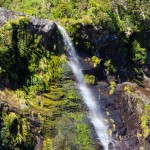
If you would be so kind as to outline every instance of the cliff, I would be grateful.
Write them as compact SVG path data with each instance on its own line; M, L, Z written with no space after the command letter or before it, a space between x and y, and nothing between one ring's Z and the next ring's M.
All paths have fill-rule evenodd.
M101 144L96 140L97 136L90 121L86 115L88 110L83 103L79 92L74 83L74 77L67 63L67 54L62 39L61 35L58 30L56 22L29 16L0 8L0 65L0 121L0 149L22 149L52 149L56 150L61 149L102 149ZM98 26L86 24L82 22L75 22L66 27L71 34L70 34L77 49L86 78L86 80L101 107L103 114L106 118L107 125L109 126L109 134L113 137L115 145L118 150L122 149L127 150L150 149L150 120L149 116L150 112L150 88L149 51L149 47L143 49L137 41L137 33L133 34L127 39L120 33L99 29ZM114 146L110 143L110 150ZM144 40L147 41L148 33L147 36ZM126 48L122 52L122 48Z

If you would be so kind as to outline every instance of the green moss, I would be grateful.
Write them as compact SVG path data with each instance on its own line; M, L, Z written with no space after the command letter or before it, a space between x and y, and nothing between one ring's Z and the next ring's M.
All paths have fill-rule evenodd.
M49 91L45 92L37 93L36 97L35 95L37 88L24 87L25 91L22 89L16 91L16 93L17 97L20 102L24 103L24 99L25 100L32 115L31 119L34 119L36 115L37 116L40 124L40 126L36 132L42 135L43 135L44 145L44 149L56 148L70 149L71 147L83 149L88 149L89 147L93 150L92 141L90 138L90 132L88 126L87 127L82 118L82 117L81 113L79 113L82 107L81 106L82 103L79 103L80 99L80 97L77 93L79 92L78 91L74 86L70 80L68 80L65 82L63 81L64 84L57 84L52 81L50 84ZM18 126L19 132L21 128L21 132L17 134L18 141L22 142L23 137L25 139L29 136L33 137L28 133L30 125L28 121L24 118L21 122L22 126ZM25 114L29 115L29 113L25 113L22 109L22 113ZM71 131L74 131L73 135L70 136ZM84 129L81 133L81 128L85 128ZM30 143L27 143L32 145L33 144L28 141ZM71 116L70 112L73 112ZM55 96L56 100L53 96ZM60 138L60 134L62 135Z
M85 117L83 113L83 115L79 114L73 115L75 114L71 114L70 118L73 118L75 122L76 133L77 135L76 141L78 144L80 148L81 149L85 150L89 149L94 150L95 148L91 145L92 143L92 139L90 137L91 134L88 126L85 122L84 124L84 117Z
M55 105L57 103L53 101L48 99L42 99L42 103L43 107L51 107Z
M21 89L19 89L15 91L15 98L17 99L16 103L19 104L17 109L21 109L21 114L27 116L32 119L29 122L26 118L20 120L20 117L19 119L17 127L18 131L17 136L17 140L20 144L21 143L25 140L27 145L30 146L35 144L29 141L32 137L33 134L29 134L30 127L30 123L34 128L34 121L33 123L34 120L36 125L39 121L39 128L35 127L36 133L37 133L43 136L44 142L44 147L45 149L49 149L56 146L54 146L57 138L62 140L62 143L67 140L70 135L70 131L66 130L67 134L68 137L64 136L63 139L59 138L60 131L58 126L60 120L64 120L67 116L68 117L70 112L74 112L76 115L76 112L80 111L82 107L81 108L80 98L78 90L74 87L73 82L69 79L65 81L61 81L61 78L57 78L64 84L57 83L57 84L53 81L49 81L49 90L45 91L40 91L37 87L36 85L26 86L25 86ZM65 145L61 146L60 141L59 145L60 147L69 148L70 148L71 144L73 144L75 148L76 147L80 147L77 145L79 145L75 138L70 138L69 142L68 140ZM6 136L6 141L4 145L6 145L7 142L10 143L7 139L7 137ZM3 130L6 134L7 135L8 130L5 131L5 127ZM13 149L17 148L16 144ZM14 93L11 93L11 98ZM6 92L10 95L9 91ZM75 137L75 135L78 133L74 133L74 136ZM38 85L40 84L38 83L34 83ZM15 99L11 99L14 101L15 103ZM70 130L73 130L72 126ZM0 95L3 95L3 91L2 94ZM33 119L38 118L35 120ZM5 112L4 115L6 115ZM50 143L47 142L50 141Z
M52 88L50 86L50 90L49 88L50 92L48 93L41 94L45 97L53 100L61 100L65 95L63 90L65 89L61 88L54 88L56 87Z

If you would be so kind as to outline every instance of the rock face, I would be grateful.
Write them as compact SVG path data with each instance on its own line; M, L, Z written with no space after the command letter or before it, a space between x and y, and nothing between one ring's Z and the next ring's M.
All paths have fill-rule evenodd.
M116 47L118 43L118 39L116 35L110 34L108 31L108 33L106 32L105 34L100 37L99 37L96 39L95 39L94 43L95 41L95 49L97 56L103 58L101 59L105 59L107 57L112 60L114 59L117 54Z
M141 135L143 134L143 130L141 127L141 117L145 114L144 109L145 103L150 105L150 95L145 93L149 91L150 90L141 88L134 84L128 82L121 84L115 85L114 93L112 95L108 93L111 89L106 82L99 82L97 86L98 87L92 87L93 89L93 93L99 93L99 95L97 95L97 100L99 97L99 103L103 112L106 111L105 115L107 116L110 132L112 135L117 150L138 150L141 148L145 149L149 149L150 145L149 140L149 135L145 138ZM125 91L125 88L129 86L130 87L132 92L130 93L129 91Z
M7 22L7 21L12 19L16 19L16 15L17 15L15 12L8 10L5 9L0 7L0 26L1 26Z
M60 35L57 29L57 24L56 26L55 22L42 19L41 19L34 17L30 17L27 15L21 13L17 13L12 11L1 8L0 9L0 26L4 25L4 24L10 20L15 19L16 19L20 16L25 17L29 17L29 23L26 28L27 33L28 32L30 32L34 35L35 34L39 36L41 36L40 43L40 45L44 47L44 48L48 50L55 49L51 46L53 46L55 42L56 47L57 45L58 47L61 40L59 38L58 40L58 35Z
M150 78L150 44L148 44L149 47L148 48L149 50L147 52L147 56L146 63L143 68L143 72L144 72L146 76ZM149 39L150 35L146 37L148 37Z
M116 57L118 53L116 50L116 48L118 45L118 41L119 41L117 36L113 34L106 30L103 31L103 30L98 29L98 28L91 25L89 25L79 24L76 33L74 35L74 42L78 41L82 42L78 45L76 45L78 50L83 49L87 52L90 53L91 49L92 50L95 52L92 54L100 58L105 59L107 58L112 59L116 58Z
M46 50L50 50L53 49L52 46L55 42L57 47L59 44L57 35L59 34L58 30L57 29L57 25L52 21L50 21L46 20L33 17L32 18L31 16L30 21L27 27L27 30L29 30L33 33L31 34L35 34L39 36L42 36L40 40L40 43L42 47L43 45Z

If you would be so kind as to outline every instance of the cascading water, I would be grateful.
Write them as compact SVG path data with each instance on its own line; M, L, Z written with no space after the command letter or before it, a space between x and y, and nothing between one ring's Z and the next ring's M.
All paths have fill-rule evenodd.
M65 30L64 28L59 25L58 24L58 28L63 38L64 43L67 49L67 52L69 56L69 64L77 80L77 84L83 98L83 99L87 106L89 110L89 114L92 124L93 122L94 127L99 139L105 150L108 150L109 141L109 137L107 131L107 127L104 122L103 118L99 110L98 104L97 103L95 99L90 90L84 82L84 77L82 72L80 68L79 60L72 42L69 36Z

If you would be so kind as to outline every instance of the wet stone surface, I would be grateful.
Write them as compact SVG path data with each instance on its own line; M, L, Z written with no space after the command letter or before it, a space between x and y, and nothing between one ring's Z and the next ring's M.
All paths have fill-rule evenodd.
M110 88L107 82L99 82L98 84L94 86L90 86L90 87L97 98L101 110L107 121L106 123L108 126L108 133L110 130L110 136L112 136L114 144L114 147L110 142L109 150L139 150L141 146L142 147L148 147L150 144L148 143L147 142L146 146L142 144L147 140L143 138L137 136L141 131L139 124L140 120L140 116L142 113L143 102L141 98L140 100L139 98L138 105L136 105L136 97L134 97L134 94L130 95L124 92L123 88L125 84L126 83L118 84L120 85L115 85L115 92L111 95L109 94ZM140 90L140 88L137 89ZM141 93L140 96L142 96ZM133 87L135 86L134 84Z

